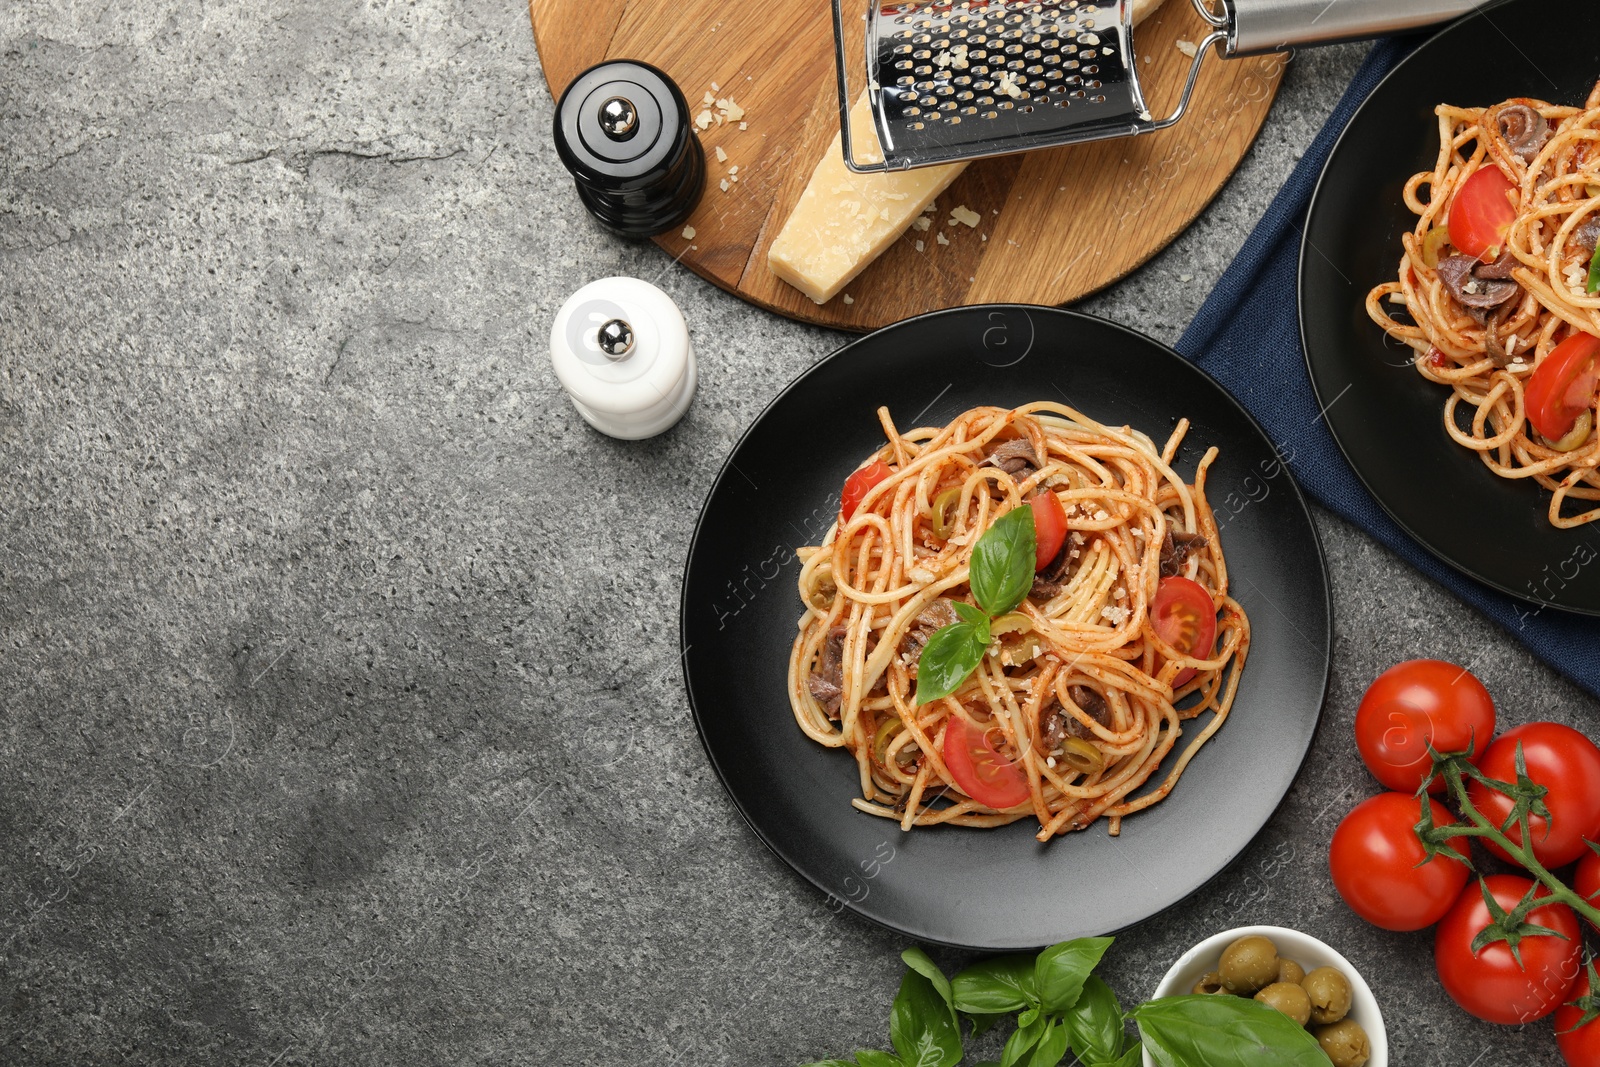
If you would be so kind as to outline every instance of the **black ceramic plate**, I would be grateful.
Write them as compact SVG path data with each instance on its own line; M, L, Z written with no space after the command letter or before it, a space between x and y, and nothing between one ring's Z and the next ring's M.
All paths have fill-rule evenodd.
M1408 348L1388 339L1363 310L1370 288L1395 277L1401 256L1401 236L1416 224L1401 195L1410 175L1433 166L1439 149L1435 107L1442 102L1481 106L1519 95L1581 105L1600 74L1600 6L1562 5L1559 32L1551 32L1550 6L1542 0L1516 0L1478 13L1439 33L1393 71L1359 110L1332 153L1313 200L1301 252L1300 315L1309 372L1333 434L1362 481L1398 524L1439 558L1482 582L1518 597L1576 612L1600 614L1600 569L1575 566L1600 548L1600 533L1593 528L1560 531L1546 521L1550 495L1532 482L1495 477L1474 454L1452 443L1442 426L1442 408L1450 390L1427 382L1411 367Z
M1028 947L1121 929L1181 901L1226 867L1270 818L1302 763L1319 716L1328 671L1330 608L1321 550L1302 498L1261 429L1219 385L1164 346L1114 324L1057 309L1009 306L967 307L914 318L855 341L805 373L772 403L735 447L709 495L691 545L682 593L681 622L686 681L697 724L711 760L747 821L768 846L820 889L861 914L921 940L988 949ZM1064 399L1099 421L1137 426L1160 440L1181 415L1195 424L1176 465L1187 475L1207 445L1221 447L1209 491L1219 515L1234 593L1252 618L1254 638L1232 719L1194 760L1171 799L1124 821L1121 838L1109 838L1103 825L1040 845L1030 820L992 831L938 826L902 834L897 825L851 808L860 786L852 757L811 743L796 725L787 699L786 670L800 610L794 548L819 542L835 515L842 480L883 441L874 409L887 404L901 427L942 424L974 405L1014 406L1041 399Z

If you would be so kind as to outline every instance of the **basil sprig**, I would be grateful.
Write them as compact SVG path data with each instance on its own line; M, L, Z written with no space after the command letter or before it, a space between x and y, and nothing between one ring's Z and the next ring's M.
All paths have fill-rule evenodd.
M1600 244L1597 245L1590 263L1586 289L1586 294L1593 295L1600 291Z
M975 545L969 561L969 586L982 611L960 601L953 604L961 620L941 628L930 637L919 659L915 703L921 705L953 694L980 664L992 639L990 619L1011 612L1022 602L1032 585L1036 561L1036 538L1032 507L1023 506L1015 508L996 520Z
M1221 996L1175 996L1147 1002L1125 1014L1114 992L1093 972L1113 942L1110 938L1084 938L1053 945L1035 957L1014 954L981 961L948 980L922 949L914 947L901 954L908 967L894 1004L889 1025L894 1053L861 1049L852 1060L822 1060L808 1067L953 1067L963 1056L961 1017L970 1021L974 1037L1003 1017L1015 1013L1016 1027L1005 1044L1001 1058L974 1067L1057 1067L1071 1055L1085 1067L1138 1067L1144 1049L1163 1067L1327 1067L1328 1059L1310 1033L1273 1008L1250 999ZM1127 1032L1127 1022L1137 1023L1143 1045Z

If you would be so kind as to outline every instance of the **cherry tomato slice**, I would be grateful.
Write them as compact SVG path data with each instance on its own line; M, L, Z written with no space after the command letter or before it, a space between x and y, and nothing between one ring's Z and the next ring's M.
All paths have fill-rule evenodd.
M1551 351L1539 365L1528 382L1525 393L1527 416L1532 427L1549 442L1558 441L1570 432L1579 416L1593 406L1597 387L1600 383L1600 338L1577 332Z
M1162 640L1184 655L1199 658L1210 658L1214 648L1217 624L1215 607L1208 591L1197 582L1185 577L1166 577L1161 580L1151 608L1152 625ZM1184 668L1173 680L1174 689L1188 683L1198 673L1192 668Z
M1600 750L1585 735L1570 727L1552 722L1535 722L1508 731L1487 748L1479 762L1480 769L1492 780L1516 782L1515 751L1521 743L1529 777L1549 791L1543 799L1551 818L1531 814L1529 818L1534 856L1546 867L1553 869L1573 862L1590 851L1583 841L1600 836ZM1477 810L1496 825L1502 824L1512 811L1512 799L1473 780L1468 786L1469 796ZM1487 848L1501 859L1510 859L1498 845L1485 840ZM1506 835L1520 844L1521 827L1513 827Z
M1471 750L1474 763L1493 739L1496 721L1494 702L1480 680L1465 669L1441 660L1413 660L1400 663L1379 675L1362 698L1355 720L1356 742L1362 758L1370 772L1388 789L1414 793L1431 770L1429 745L1442 754ZM1445 789L1442 779L1431 784L1429 791L1438 794Z
M1030 790L1022 768L999 752L997 744L1004 737L997 725L985 730L968 722L964 717L955 714L947 723L942 745L942 757L957 786L973 800L998 810L1014 807L1029 800Z
M1516 187L1494 164L1485 164L1469 178L1457 193L1450 210L1449 226L1450 243L1461 252L1485 262L1493 262L1501 254L1508 232L1516 217L1516 209L1509 195Z
M1351 811L1341 822L1333 835L1329 859L1334 884L1347 905L1366 921L1389 931L1417 931L1438 922L1454 906L1468 877L1467 865L1442 854L1429 858L1414 829L1422 814L1418 796L1388 791L1366 800ZM1435 825L1450 825L1456 821L1444 807L1428 798Z
M1064 508L1054 492L1045 490L1034 494L1030 501L1034 519L1036 538L1036 570L1043 570L1058 554L1067 534L1067 520Z
M1473 953L1472 942L1491 920L1478 883L1469 883L1437 928L1435 936L1435 964L1445 991L1466 1011L1484 1021L1511 1025L1528 1023L1554 1012L1565 1000L1581 968L1582 941L1575 913L1567 905L1556 902L1533 908L1526 921L1556 932L1559 936L1526 936L1519 943L1520 965L1505 941L1494 942ZM1514 875L1490 875L1486 880L1492 897L1508 913L1535 883ZM1542 888L1535 898L1549 895Z
M885 461L878 460L850 475L845 483L841 499L841 516L846 521L850 520L867 493L890 475L891 470Z

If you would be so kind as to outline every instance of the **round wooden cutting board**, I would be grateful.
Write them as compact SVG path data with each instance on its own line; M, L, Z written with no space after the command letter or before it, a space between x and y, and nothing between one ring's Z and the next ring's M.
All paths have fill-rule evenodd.
M675 79L697 115L707 91L744 109L743 120L715 123L700 133L708 162L707 190L690 222L693 240L675 230L656 239L661 247L704 278L758 305L795 319L862 332L934 309L985 302L1068 303L1121 278L1162 249L1196 218L1236 168L1260 129L1282 77L1285 56L1230 60L1208 55L1187 117L1159 134L976 161L939 197L933 230L908 232L832 301L820 306L772 275L766 254L839 126L830 9L826 0L790 0L783 4L735 4L720 0L529 0L536 45L553 95L595 62L623 58L650 61ZM1164 115L1176 104L1190 61L1178 42L1201 40L1207 28L1188 0L1170 0L1134 34L1140 75L1152 113ZM977 228L948 224L950 209L963 205L982 216Z

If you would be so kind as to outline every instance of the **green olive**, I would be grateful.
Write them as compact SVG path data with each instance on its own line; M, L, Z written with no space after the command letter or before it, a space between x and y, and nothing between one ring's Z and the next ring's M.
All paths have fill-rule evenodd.
M1449 245L1450 235L1448 226L1435 226L1424 236L1422 247L1422 255L1424 263L1431 269L1437 269L1444 248Z
M956 512L962 496L962 486L953 486L944 490L937 495L932 503L931 530L941 540L949 538L954 531Z
M1314 1034L1323 1050L1328 1056L1334 1067L1362 1067L1371 1056L1371 1046L1367 1034L1354 1020L1345 1019L1336 1023L1315 1028Z
M1310 999L1302 987L1297 984L1279 981L1267 986L1255 995L1254 999L1266 1004L1292 1019L1300 1026L1305 1026L1309 1020L1311 1008Z
M1300 984L1306 976L1303 966L1292 960L1280 958L1278 973L1276 977L1276 982L1285 983Z
M1277 976L1279 963L1276 947L1271 940L1263 936L1255 935L1242 938L1229 946L1222 954L1219 969L1223 983L1230 992L1243 995L1252 995L1273 982Z
M1223 984L1219 973L1214 971L1206 974L1195 984L1191 991L1194 995L1211 995L1228 994L1229 992Z
M1062 758L1063 762L1074 771L1086 775L1096 773L1104 767L1104 757L1096 746L1085 740L1068 736L1061 742Z
M1342 1021L1350 1009L1352 998L1352 988L1348 979L1337 969L1330 967L1320 967L1308 973L1301 983L1311 1002L1311 1022L1321 1027Z
M1008 633L1015 632L1019 634L1025 634L1033 630L1033 623L1030 617L1020 612L1012 612L991 620L990 628L991 635L998 636Z

